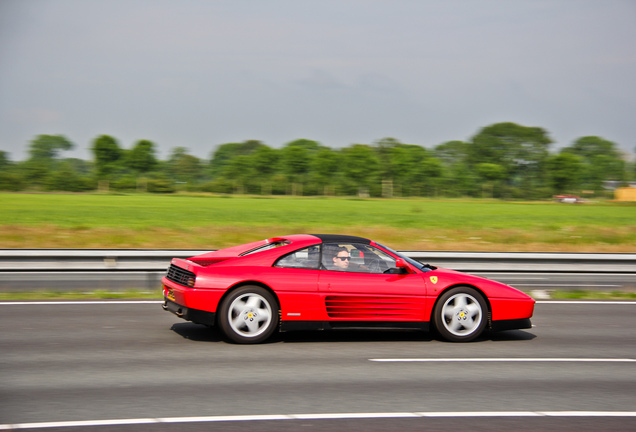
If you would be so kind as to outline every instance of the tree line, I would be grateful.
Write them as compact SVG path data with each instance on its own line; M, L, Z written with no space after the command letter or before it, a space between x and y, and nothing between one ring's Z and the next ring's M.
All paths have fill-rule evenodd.
M557 194L585 194L602 197L607 180L619 185L636 179L636 164L628 161L615 143L598 136L584 136L556 152L550 152L551 140L544 129L507 122L484 127L468 141L447 141L431 149L419 145L403 143L394 138L383 138L371 144L354 144L336 150L309 139L294 140L279 148L272 148L257 140L218 145L207 160L192 156L185 147L173 147L167 160L158 160L156 144L148 140L137 141L130 150L124 148L110 135L97 136L91 143L92 161L61 157L62 153L73 148L74 144L62 135L38 135L29 144L29 158L20 162L12 162L6 152L0 152L0 191L62 191L75 192L106 191L168 193L183 191L231 194L360 196L379 197L487 197L507 199L545 199Z

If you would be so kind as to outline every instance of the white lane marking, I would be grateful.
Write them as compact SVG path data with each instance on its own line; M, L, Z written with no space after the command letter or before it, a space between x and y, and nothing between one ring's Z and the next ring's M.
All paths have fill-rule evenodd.
M505 411L496 411L492 412L448 412L426 413L427 412L419 413L423 417L533 417L544 416L545 414L540 412L526 411L513 411L509 412Z
M636 417L636 411L486 411L478 412L406 412L352 413L296 414L212 416L152 418L124 419L77 421L41 422L10 424L0 424L0 430L31 429L60 428L99 426L130 425L165 423L192 423L233 422L274 421L303 420L320 420L398 418L424 418L493 417Z
M89 300L83 301L80 300L76 301L10 301L0 302L0 305L93 305L116 304L162 304L164 300L111 300L95 301Z
M219 422L242 421L261 421L284 420L290 420L290 415L275 415L248 415L208 416L186 417L159 418L155 419L157 423L184 423L207 422Z
M289 416L295 419L309 420L316 419L314 420L323 419L366 419L389 418L399 418L420 417L417 413L405 412L391 412L387 413L338 413L316 414L293 414Z
M549 412L545 412L541 413L542 415L556 417L636 417L636 412L622 411L624 412L590 411L553 411Z
M607 288L620 287L623 285L613 284L560 284L548 283L542 284L530 283L526 284L522 283L518 283L514 286L531 286L554 287L560 287L579 288L583 288L598 287Z
M580 305L636 305L636 301L606 301L602 300L598 301L586 300L541 300L535 302L538 304L557 304Z
M440 363L447 362L592 362L623 363L636 362L636 359L622 358L378 358L374 359L369 359L369 361L376 362L436 362Z
M545 277L503 277L498 279L494 276L490 276L487 278L495 280L503 280L507 281L516 280L528 281L533 280L549 280L549 278Z

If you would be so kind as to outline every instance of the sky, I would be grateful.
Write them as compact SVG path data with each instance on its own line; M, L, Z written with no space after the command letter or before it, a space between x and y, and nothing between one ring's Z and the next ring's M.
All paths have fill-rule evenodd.
M155 142L160 159L167 159L174 147L187 147L190 154L208 159L219 144L256 139L276 149L298 138L312 139L335 149L357 143L370 144L385 137L430 148L450 140L470 140L481 128L503 121L545 129L553 141L552 152L584 136L602 136L633 156L636 146L636 0L118 0L0 0L0 147L14 162L28 158L29 142L39 134L62 134L75 144L74 150L62 152L62 156L92 160L91 142L102 133L115 137L123 148L131 148L141 138Z

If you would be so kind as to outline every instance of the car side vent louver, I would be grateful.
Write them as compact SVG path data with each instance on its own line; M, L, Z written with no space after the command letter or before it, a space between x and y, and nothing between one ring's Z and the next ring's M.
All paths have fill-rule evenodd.
M332 295L325 298L326 309L330 318L364 319L402 320L400 319L416 320L420 319L423 313L421 306L407 299L393 296L358 296Z
M177 266L173 264L171 264L166 275L167 279L171 281L184 286L193 287L197 276L193 273Z

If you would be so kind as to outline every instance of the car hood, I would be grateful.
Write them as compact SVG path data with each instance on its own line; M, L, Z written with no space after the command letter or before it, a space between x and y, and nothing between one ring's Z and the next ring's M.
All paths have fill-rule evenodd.
M478 287L490 298L524 299L523 300L533 299L529 295L507 284L478 276L444 268L438 268L435 270L425 273L425 277L430 281L432 277L437 281L441 281L444 287L455 285L466 284Z

